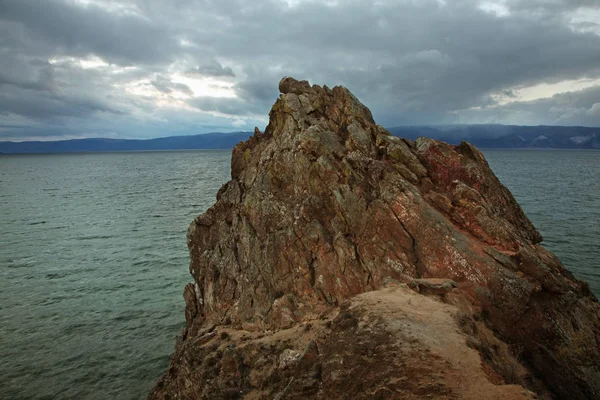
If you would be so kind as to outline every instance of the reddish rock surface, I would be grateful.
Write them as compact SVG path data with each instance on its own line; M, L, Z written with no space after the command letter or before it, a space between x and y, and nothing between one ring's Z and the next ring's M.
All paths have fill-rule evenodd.
M216 204L190 224L188 239L194 283L184 288L187 326L168 369L150 398L391 398L479 398L470 388L484 387L481 376L499 390L497 398L527 398L534 391L538 396L576 399L600 398L600 307L586 284L575 279L555 256L538 244L543 240L509 192L494 175L481 153L468 143L455 146L425 138L414 141L394 137L373 121L370 111L343 87L310 86L307 82L285 77L280 84L281 95L271 110L268 128L233 148L232 179L219 190ZM444 365L452 359L430 357L441 349L423 336L412 343L401 327L389 328L397 320L413 321L421 314L423 325L451 336L460 327L454 352L471 370L464 387L453 387ZM417 311L409 313L405 302L388 314L358 295L392 285L390 296L380 295L379 302L406 294L411 286ZM316 336L289 349L274 339L278 333L297 330L317 320ZM456 323L431 321L417 304L432 301L453 316ZM352 318L381 321L367 324L380 333L354 332L361 323L343 323L344 307L362 302ZM385 353L366 354L380 346L397 349L393 363ZM357 358L341 371L334 361L356 353ZM357 359L371 360L381 367L373 371L361 369ZM274 370L273 358L303 367ZM469 352L478 351L481 363L467 362ZM406 370L406 365L423 368L419 374ZM271 347L262 350L258 336ZM390 384L392 375L406 379ZM425 348L428 353L422 360L417 357ZM254 340L244 345L243 335Z

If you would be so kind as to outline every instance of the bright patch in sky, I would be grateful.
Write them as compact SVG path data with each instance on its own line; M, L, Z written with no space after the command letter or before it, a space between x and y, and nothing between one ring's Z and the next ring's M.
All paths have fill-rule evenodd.
M94 56L87 59L80 59L79 62L82 67L82 68L86 69L91 68L96 68L108 66L109 64L105 62L101 59L95 56Z
M208 78L193 78L178 74L174 74L171 78L173 82L185 84L191 89L195 96L223 97L228 98L233 98L237 97L232 88L232 84L228 82L220 81Z
M100 58L96 56L91 56L87 58L63 57L55 57L48 60L50 64L57 64L68 63L77 65L84 69L91 69L103 67L106 67L110 65Z
M108 12L119 15L134 15L139 17L143 17L143 16L138 7L134 4L125 2L126 3L122 3L117 1L107 0L73 0L73 3L86 7L93 6L98 7Z
M597 86L600 86L600 79L579 79L577 80L567 80L555 83L543 83L526 87L515 87L505 91L491 95L498 105L503 105L516 102L532 101L551 97L557 94L569 92L574 92Z
M505 0L487 0L480 3L479 6L480 9L486 12L494 14L499 17L505 17L510 15L510 11L506 5Z
M151 84L149 80L139 80L137 81L133 81L128 83L124 85L119 85L121 84L113 85L117 88L123 88L127 92L134 95L138 96L147 97L153 97L157 96L157 92L161 93L154 89Z
M593 9L585 7L582 7L571 13L568 18L570 23L571 28L576 31L583 32L589 32L594 33L600 35L600 9Z

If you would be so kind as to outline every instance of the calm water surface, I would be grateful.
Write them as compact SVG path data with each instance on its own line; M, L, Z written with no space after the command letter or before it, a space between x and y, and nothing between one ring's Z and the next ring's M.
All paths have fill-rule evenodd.
M184 323L183 285L189 281L185 231L193 218L214 203L216 192L229 178L230 151L174 152L12 156L0 156L0 396L9 399L143 399L167 364L175 339ZM596 294L600 294L600 173L600 152L489 150L484 152L492 168L513 193L545 238L544 244L558 255L570 270L590 283Z
M506 185L544 238L543 245L556 254L567 268L579 278L588 282L593 292L600 298L600 150L483 150L488 162L502 183Z
M230 151L205 151L60 155L0 156L0 344L0 398L65 399L143 399L166 365L184 321L183 285L190 281L185 236L187 227L194 217L212 205L219 187L229 179Z

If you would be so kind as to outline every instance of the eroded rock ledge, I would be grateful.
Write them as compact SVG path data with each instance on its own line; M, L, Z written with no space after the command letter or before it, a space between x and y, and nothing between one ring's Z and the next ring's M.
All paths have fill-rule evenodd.
M186 328L168 369L149 397L154 398L418 398L484 398L478 390L485 390L486 398L525 398L554 396L573 399L600 398L600 307L585 283L575 280L555 256L538 244L543 240L509 192L493 174L481 153L467 142L454 146L423 137L414 142L394 137L373 121L370 111L343 87L310 86L308 82L285 78L280 82L281 95L272 108L267 129L233 148L232 179L219 190L216 204L190 224L188 239L194 283L185 287Z

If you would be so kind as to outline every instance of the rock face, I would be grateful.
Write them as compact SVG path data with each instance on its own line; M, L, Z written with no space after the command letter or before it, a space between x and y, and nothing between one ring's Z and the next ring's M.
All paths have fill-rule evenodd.
M529 398L533 396L577 399L600 398L600 307L586 284L575 279L555 256L538 244L543 240L509 192L494 175L481 153L468 143L455 146L425 138L412 141L394 137L373 121L370 111L343 87L310 86L308 82L285 78L280 82L281 95L272 108L267 129L233 148L232 179L219 190L216 204L190 224L188 238L194 282L184 288L187 326L168 369L149 397L154 398L471 398Z

